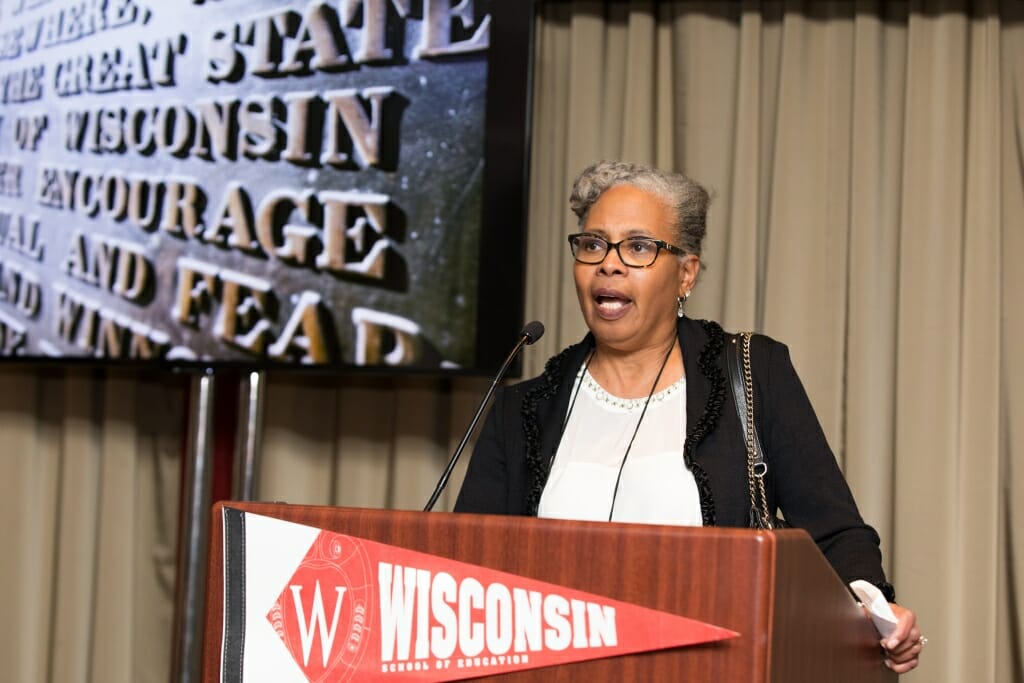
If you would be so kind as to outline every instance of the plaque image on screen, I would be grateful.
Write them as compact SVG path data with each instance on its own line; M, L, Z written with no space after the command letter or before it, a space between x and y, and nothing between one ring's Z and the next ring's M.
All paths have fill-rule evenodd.
M527 94L531 3L439 0L0 0L0 359L189 365L298 366L465 372L484 372L514 340L521 316Z

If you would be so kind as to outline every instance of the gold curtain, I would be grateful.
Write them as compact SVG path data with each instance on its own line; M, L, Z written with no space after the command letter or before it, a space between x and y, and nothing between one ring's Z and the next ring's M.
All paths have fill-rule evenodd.
M1024 257L1024 12L1014 3L808 3L691 3L543 2L538 30L526 315L551 322L540 351L553 352L582 334L563 238L573 219L565 200L574 173L598 158L624 158L685 171L713 191L703 278L689 304L691 316L714 318L733 329L756 329L786 342L866 518L878 528L899 599L916 610L930 642L917 679L940 682L1022 680L1021 588L1022 476L1013 458L1024 453L1024 365L1013 353L1024 324L1024 276L1015 261ZM537 371L546 353L532 353L530 370Z
M526 317L543 320L549 332L525 356L526 373L535 374L548 356L582 335L564 237L573 222L565 200L574 173L598 158L623 158L686 171L714 191L702 280L688 306L690 316L715 318L731 329L756 329L786 342L867 519L881 531L887 564L902 602L916 609L930 641L917 681L1022 680L1022 574L1024 474L1014 461L1024 453L1024 368L1013 343L1024 335L1024 270L1015 263L1024 257L1024 12L1019 3L719 2L549 2L538 3ZM165 681L169 670L174 567L186 386L178 377L81 370L35 370L0 369L0 514L6 551L0 562L0 585L10 587L14 610L0 625L0 657L12 681ZM421 508L485 387L486 380L312 378L303 374L268 377L259 497L294 502L401 508ZM438 507L451 508L462 468Z
M0 513L3 547L0 563L0 585L5 586L9 615L0 621L0 649L5 681L167 683L170 661L184 399L182 378L115 371L100 373L87 370L15 370L7 366L0 374Z

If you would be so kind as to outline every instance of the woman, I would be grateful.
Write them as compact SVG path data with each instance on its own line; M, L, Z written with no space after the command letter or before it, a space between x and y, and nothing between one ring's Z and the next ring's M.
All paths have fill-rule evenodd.
M543 376L500 390L476 447L455 507L459 511L670 524L746 527L750 522L751 506L742 426L729 389L724 352L735 340L714 322L687 319L682 311L699 273L709 194L698 184L684 176L634 164L602 162L585 169L575 181L570 201L581 232L569 236L578 301L590 334L548 361ZM750 344L757 432L767 455L766 497L769 511L782 510L788 523L806 529L845 582L863 578L879 587L891 603L895 596L882 571L878 535L863 522L783 344L755 335ZM900 623L884 643L887 666L900 673L916 667L923 642L913 612L892 603Z

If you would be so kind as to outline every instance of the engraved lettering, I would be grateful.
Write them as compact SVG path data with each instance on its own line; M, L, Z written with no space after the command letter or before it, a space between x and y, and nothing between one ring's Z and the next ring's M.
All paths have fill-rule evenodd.
M220 307L220 314L214 326L214 335L230 343L256 354L262 354L271 333L271 324L266 318L271 301L272 291L270 282L249 276L243 273L227 270L220 270L218 275L222 283L222 303Z
M360 167L366 168L379 162L382 121L383 101L395 91L390 87L375 87L366 89L360 95L354 90L341 90L331 91L325 94L328 103L327 126L327 138L324 152L320 162L324 164L342 164L348 161L348 155L339 152L341 142L340 138L342 128L355 149ZM370 102L370 114L368 118L360 100L360 96Z
M17 263L0 261L0 301L13 306L23 317L32 318L37 316L40 310L41 302L41 289L38 276Z
M424 0L424 20L420 41L412 52L412 58L430 57L471 52L486 49L489 44L490 15L483 16L471 38L461 41L453 41L452 35L453 21L458 20L461 29L470 30L475 22L473 0L464 0L453 6L449 0Z
M12 72L0 73L0 103L7 104L23 103L38 100L43 97L43 80L45 73L45 65L36 65L19 69Z
M328 91L321 96L311 91L287 93L281 98L265 94L203 99L194 104L170 103L140 107L105 107L65 111L62 135L64 149L71 152L98 154L120 154L127 150L145 157L159 151L179 158L194 157L209 160L247 158L274 161L280 158L294 164L347 166L367 168L384 164L382 146L386 136L396 136L401 102L392 86L376 86L360 90L346 89Z
M7 249L31 259L42 261L44 252L44 246L39 237L40 219L36 216L0 209L0 245Z
M109 237L94 234L88 235L77 229L71 237L66 258L61 265L62 271L73 278L118 295L130 301L138 302L150 293L154 283L153 264L139 245Z
M177 297L172 313L177 322L198 328L206 317L214 316L213 332L218 339L256 355L267 355L274 359L310 364L329 363L333 357L329 344L327 315L320 294L307 290L297 295L292 313L275 341L272 327L277 305L271 283L242 273L218 267L192 258L182 257L177 262Z
M420 328L418 324L403 317L362 307L357 307L352 310L352 321L356 327L355 365L372 365L385 364L395 366L415 363L420 353Z
M260 246L253 232L253 211L251 202L241 183L234 181L227 186L223 200L214 221L202 235L204 241L224 247L236 248L245 251L258 251Z
M398 28L398 23L418 19L411 14L414 8L419 11L419 40L408 55L413 60L482 51L489 47L490 14L478 15L472 0L463 0L453 5L451 0L423 0L420 4L407 0L338 0L336 10L330 3L319 1L308 2L301 14L289 9L257 15L214 31L207 46L208 59L204 75L211 82L238 81L248 74L263 77L304 74L314 71L356 67L363 63L394 59L394 50L388 46L389 32Z
M22 196L22 166L19 162L4 160L0 159L0 196L18 198Z
M335 273L352 272L381 280L385 274L385 255L392 243L385 237L387 228L387 206L390 200L386 195L352 192L325 191L317 195L323 206L324 223L323 227L324 241L323 251L316 261L318 267Z
M136 0L86 0L65 4L65 7L58 7L48 14L34 16L31 20L20 25L12 25L6 20L0 32L0 60L15 59L27 53L81 40L96 34L140 21L148 14L140 9ZM41 5L46 3L36 2Z
M7 356L20 356L26 354L27 330L25 326L13 318L0 311L0 354Z
M202 240L227 248L235 248L250 253L259 252L305 268L382 280L386 274L386 259L394 243L387 235L390 197L382 194L351 191L322 191L279 189L265 195L253 212L250 196L239 182L230 182L211 225L202 235Z
M308 190L298 192L282 189L267 195L257 208L256 229L257 239L266 253L303 265L310 265L310 239L318 232L310 226L299 226L287 222L288 217L295 213L304 221L309 221L313 192Z
M103 307L98 302L82 296L60 284L54 284L53 288L57 303L54 313L54 330L59 340L95 357L146 360L172 356L187 358L193 355L185 350L177 350L170 348L170 339L168 335L141 322Z
M157 178L111 171L107 173L88 169L79 170L72 168L45 164L40 166L36 200L43 206L71 211L91 217L103 216L116 221L126 221L146 231L153 230L158 220L160 228L173 235L194 238L203 231L202 214L206 199L205 193L194 180L182 178Z
M324 318L325 314L321 296L318 293L306 290L299 296L292 314L279 338L268 350L271 357L282 361L295 360L302 364L321 364L331 362L331 357L326 339Z

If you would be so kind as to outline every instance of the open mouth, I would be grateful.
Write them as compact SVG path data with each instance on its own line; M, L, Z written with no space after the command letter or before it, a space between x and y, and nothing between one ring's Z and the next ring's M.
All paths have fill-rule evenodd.
M611 291L602 291L595 294L594 299L598 312L602 317L611 318L615 318L621 315L632 302L632 299L620 293Z

